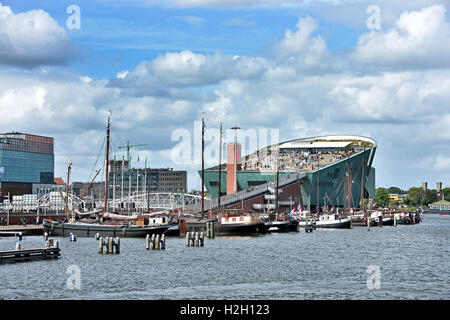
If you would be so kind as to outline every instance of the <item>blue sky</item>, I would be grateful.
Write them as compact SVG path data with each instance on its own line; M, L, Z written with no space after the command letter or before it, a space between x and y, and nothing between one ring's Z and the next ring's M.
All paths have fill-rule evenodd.
M103 134L107 114L111 109L116 146L129 140L133 143L148 143L149 147L136 150L132 158L148 159L152 167L171 167L189 170L189 189L200 189L199 164L178 165L171 154L177 142L171 137L178 128L193 134L194 124L205 111L208 128L218 128L220 121L227 128L237 124L246 129L280 129L280 140L330 134L351 134L373 137L379 144L374 164L377 170L377 185L407 188L422 182L450 184L450 61L450 11L445 0L376 1L380 12L380 30L369 29L366 23L369 16L366 9L374 3L364 0L260 0L188 0L8 1L0 1L0 110L4 116L0 120L1 131L22 131L55 137L55 175L63 177L68 157L72 159L75 179L88 180L99 139ZM70 15L66 11L70 5L78 5L81 11L81 29L69 30L65 24ZM115 149L118 158L123 155Z

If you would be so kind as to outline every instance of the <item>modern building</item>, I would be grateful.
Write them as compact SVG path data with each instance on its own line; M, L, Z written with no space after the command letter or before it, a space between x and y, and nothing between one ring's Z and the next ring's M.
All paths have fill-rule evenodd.
M257 186L269 183L275 185L277 172L279 180L296 175L301 176L298 181L294 182L292 188L288 186L280 191L279 201L287 203L296 203L303 202L304 207L314 210L318 206L326 205L344 207L359 207L362 194L366 199L375 197L375 171L372 165L377 145L376 141L368 137L336 135L298 139L284 142L263 148L249 155L242 157L240 153L241 147L232 143L227 145L227 162L221 167L221 196L245 190L250 192ZM206 188L213 198L217 198L219 191L218 180L220 167L216 166L206 169L204 179ZM252 202L253 208L258 207ZM242 207L245 207L245 203L241 203ZM203 172L199 171L200 177Z
M0 134L0 196L32 194L32 184L54 184L54 139L50 137L46 137L16 132Z
M171 168L129 168L128 161L110 161L109 180L108 178L109 192L108 197L111 199L115 190L115 198L127 197L129 195L133 195L137 192L150 192L187 193L187 171L176 171ZM84 195L95 200L103 199L105 195L105 189L104 182L95 182L89 186L89 183L75 182L70 186L74 195L80 196L84 188L88 187Z

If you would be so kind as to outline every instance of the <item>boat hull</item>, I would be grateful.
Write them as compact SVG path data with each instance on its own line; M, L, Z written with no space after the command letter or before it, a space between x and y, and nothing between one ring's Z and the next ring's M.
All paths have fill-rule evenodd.
M47 221L44 221L43 226L44 231L53 236L69 236L71 233L79 237L94 237L97 233L102 237L121 237L125 238L146 237L147 234L163 234L170 226L141 227L135 227L115 225L84 224Z
M352 227L351 220L349 219L347 219L343 221L336 220L338 221L316 221L316 227L319 228L324 228L343 229L351 229Z
M231 224L217 224L216 235L252 235L263 234L267 232L267 228L264 222L257 223L253 223Z

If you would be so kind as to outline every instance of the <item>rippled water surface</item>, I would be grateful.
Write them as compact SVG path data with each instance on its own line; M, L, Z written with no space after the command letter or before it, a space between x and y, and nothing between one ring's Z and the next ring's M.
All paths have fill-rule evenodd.
M121 239L121 253L116 255L99 254L97 241L93 238L78 238L78 242L69 242L69 238L56 238L60 243L61 259L0 265L0 298L5 299L450 299L450 216L426 215L422 223L415 225L400 225L396 227L372 227L370 231L363 227L356 227L351 230L317 230L312 233L296 233L274 234L255 237L217 237L213 239L205 239L205 247L185 247L185 239L167 238L165 251L146 251L144 239ZM68 289L67 281L71 274L67 272L70 265L78 266L81 272L81 289ZM380 270L380 289L369 289L367 285L369 274L366 269L370 266L378 266ZM32 236L23 238L21 248L43 247L44 237ZM0 250L15 249L16 238L0 238Z

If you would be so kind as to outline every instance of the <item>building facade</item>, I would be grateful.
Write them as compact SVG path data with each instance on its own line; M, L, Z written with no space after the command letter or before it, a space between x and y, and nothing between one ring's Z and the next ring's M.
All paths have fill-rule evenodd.
M32 184L54 184L54 138L14 132L0 135L0 195L5 196L9 194L13 195L32 194Z
M302 200L304 206L308 208L315 208L325 205L344 207L359 207L362 195L366 199L375 197L375 170L372 165L377 145L376 141L370 138L357 136L323 136L292 140L267 147L241 158L240 148L237 148L237 157L241 159L242 167L237 168L228 165L234 160L227 152L227 164L222 165L220 190L222 197L229 190L230 180L232 186L237 185L237 191L249 190L262 184L275 182L278 170L278 178L282 179L296 173L305 173L304 178L298 181L299 189L296 195L290 194L294 202ZM205 187L214 199L218 197L218 182L219 170L218 166L205 169ZM279 197L283 199L287 193ZM199 171L200 178L203 173Z

